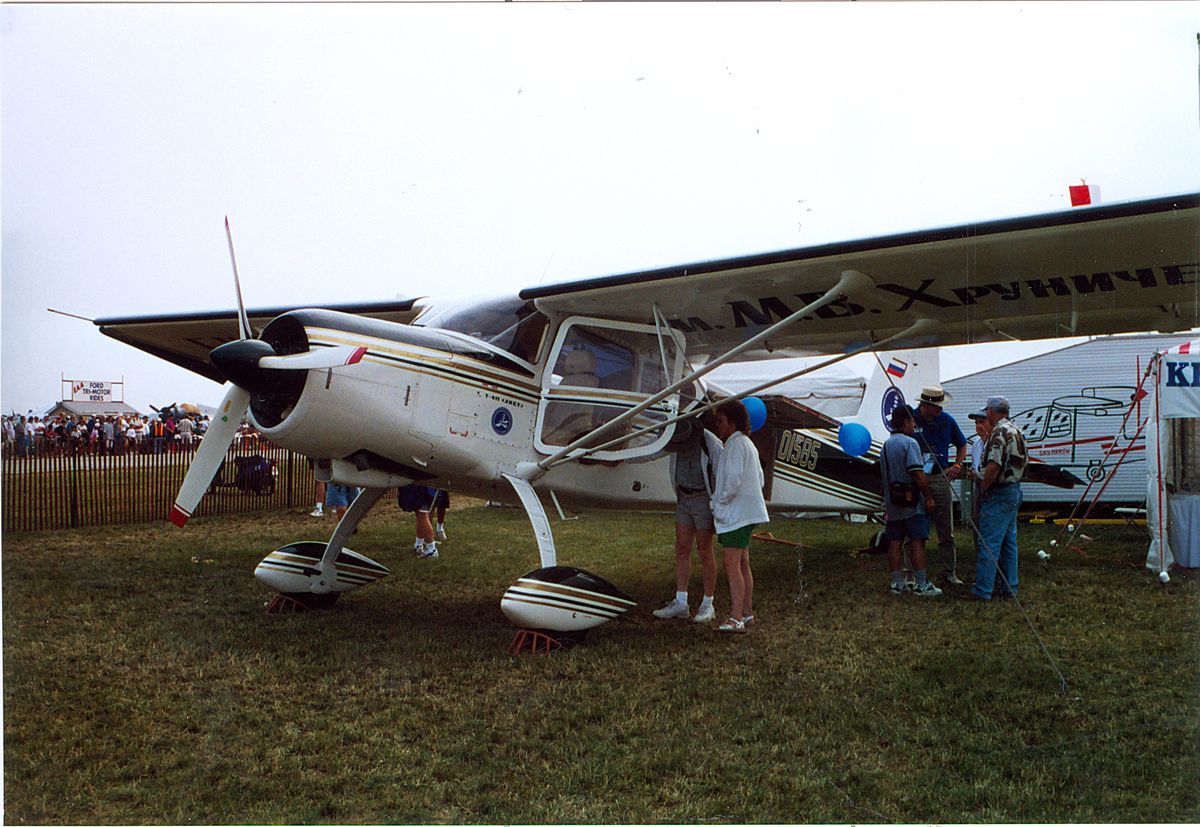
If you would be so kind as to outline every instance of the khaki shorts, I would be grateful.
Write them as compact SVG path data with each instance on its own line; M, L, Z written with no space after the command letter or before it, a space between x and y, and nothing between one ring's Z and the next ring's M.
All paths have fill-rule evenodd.
M685 494L677 491L676 524L693 528L697 530L713 531L715 527L708 495L704 492L697 494Z

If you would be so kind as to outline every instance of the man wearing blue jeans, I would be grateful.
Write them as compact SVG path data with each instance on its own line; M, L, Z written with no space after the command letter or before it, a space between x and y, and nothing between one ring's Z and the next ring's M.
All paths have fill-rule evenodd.
M994 591L999 598L1016 596L1018 586L1017 537L1016 520L1022 497L1020 482L1028 460L1023 434L1008 418L1010 406L1006 397L990 397L981 412L993 429L985 448L983 460L984 468L980 486L981 498L975 583L967 597L972 600L990 601Z

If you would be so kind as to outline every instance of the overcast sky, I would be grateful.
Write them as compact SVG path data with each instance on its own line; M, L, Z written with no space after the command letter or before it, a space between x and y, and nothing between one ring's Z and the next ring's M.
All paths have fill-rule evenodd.
M1067 186L1086 178L1110 202L1200 190L1200 131L1196 3L1073 3L719 4L84 5L0 7L0 191L2 195L2 409L45 408L59 398L59 378L126 379L126 399L139 408L179 400L216 403L220 387L101 336L91 324L46 313L49 306L92 317L229 308L234 301L222 217L230 215L247 305L272 306L511 292L535 284L1067 208ZM942 359L945 378L981 365L987 352Z

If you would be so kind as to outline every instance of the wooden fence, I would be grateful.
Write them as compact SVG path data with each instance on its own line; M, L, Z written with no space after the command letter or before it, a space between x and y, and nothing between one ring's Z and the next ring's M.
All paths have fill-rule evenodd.
M117 455L96 455L82 452L23 457L5 456L2 461L2 531L31 531L165 520L193 457L191 451L173 452L127 452ZM195 516L277 510L310 505L315 501L315 480L307 458L259 440L247 440L229 451L213 484L197 508Z

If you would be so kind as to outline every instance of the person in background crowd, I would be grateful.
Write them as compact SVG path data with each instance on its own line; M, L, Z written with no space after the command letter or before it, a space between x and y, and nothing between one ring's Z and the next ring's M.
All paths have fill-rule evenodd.
M176 428L181 448L186 453L192 450L195 427L190 416L183 416L177 424Z
M926 473L936 506L929 516L937 533L939 562L938 579L944 584L959 586L964 584L956 573L957 550L952 527L953 503L952 482L960 476L966 456L966 439L954 418L943 410L943 405L951 399L939 385L923 387L915 414L916 431L914 435L922 452ZM950 462L949 447L952 443L956 451L954 463Z
M984 471L980 482L979 545L977 556L975 582L966 599L990 601L994 590L1000 598L1016 597L1018 587L1017 514L1023 498L1020 484L1028 459L1027 450L1023 434L1008 418L1010 406L1006 397L996 396L989 398L981 411L992 429L984 451Z
M165 433L165 424L160 417L156 417L151 421L150 431L153 442L153 450L154 454L162 454L164 449Z
M45 424L40 417L33 417L33 433L34 455L39 457L45 453Z
M326 483L317 480L316 485L316 500L313 511L310 512L310 516L319 518L324 516L324 504L327 497L327 488Z
M438 541L444 541L448 539L444 527L446 512L450 505L450 496L448 491L444 490L438 490L433 503L436 513L435 539Z
M3 421L3 436L4 452L5 456L11 456L15 453L16 437L16 431L13 417L5 417Z
M731 606L729 618L717 628L719 632L744 633L748 623L753 623L753 578L749 558L749 544L754 527L769 520L763 493L764 477L757 450L749 438L749 415L741 400L730 400L717 407L714 412L715 434L724 441L724 447L716 461L715 488L711 503L717 538L723 549L724 565L730 590Z
M111 456L115 451L116 443L116 422L114 417L110 416L106 418L104 425L105 452Z
M906 535L910 540L910 555L916 581L911 591L920 597L938 597L943 592L927 580L925 544L929 533L928 513L937 507L924 470L920 448L913 436L915 425L913 414L907 406L900 405L891 414L892 435L884 443L879 464L882 471L886 522L884 535L888 542L887 555L891 580L889 591L891 595L901 595L910 591L902 570L901 545Z
M984 466L983 459L987 441L990 436L992 429L985 414L977 412L968 415L974 424L976 433L978 438L970 445L970 465L966 476L972 481L972 528L978 540L978 524L980 499L979 484L983 476Z
M717 568L714 551L715 528L710 501L714 486L713 467L722 450L722 441L696 418L681 420L665 450L671 453L671 474L677 498L675 521L675 560L676 590L675 599L652 613L658 619L687 618L691 615L688 603L688 587L692 570L692 549L694 545L701 564L703 596L693 622L698 623L708 622L716 618L713 603L717 577Z
M347 486L329 482L326 486L325 505L334 510L339 520L344 516L349 506L359 494L358 489L353 486Z
M439 554L429 513L438 490L423 485L411 484L401 487L398 491L398 505L404 511L414 513L416 525L415 531L416 535L413 548L414 554L421 559L439 558Z

